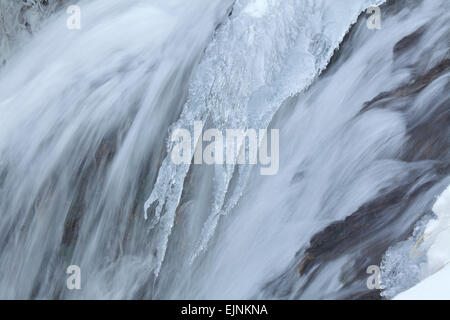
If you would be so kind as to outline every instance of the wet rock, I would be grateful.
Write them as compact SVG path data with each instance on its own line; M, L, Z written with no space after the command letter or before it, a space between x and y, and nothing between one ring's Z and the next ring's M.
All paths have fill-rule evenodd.
M422 38L426 30L426 26L424 25L420 27L416 30L416 31L400 40L394 47L394 59L396 59L401 55L405 53L409 50L414 48Z

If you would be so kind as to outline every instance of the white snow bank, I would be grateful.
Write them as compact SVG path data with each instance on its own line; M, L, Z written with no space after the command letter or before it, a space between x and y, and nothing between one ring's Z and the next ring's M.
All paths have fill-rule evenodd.
M253 17L257 18L261 18L266 15L267 11L268 13L268 8L269 8L267 0L253 0L255 1L249 3L243 12Z
M433 212L436 214L437 218L429 222L425 230L424 239L424 247L428 248L426 253L427 257L427 263L423 268L424 279L419 284L395 297L395 299L405 300L406 299L416 300L423 299L450 299L450 185L438 198L433 207Z
M427 238L426 243L428 242L430 246L427 253L428 263L428 273L433 273L442 268L442 266L450 262L450 185L438 199L433 207L433 211L437 214L437 219L429 222L425 231L425 234Z

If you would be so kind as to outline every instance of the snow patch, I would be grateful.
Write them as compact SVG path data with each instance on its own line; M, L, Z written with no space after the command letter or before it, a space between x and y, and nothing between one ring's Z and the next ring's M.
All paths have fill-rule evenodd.
M448 265L440 271L434 274L418 284L412 288L396 296L393 300L450 300L450 290L448 289L450 284L450 265Z
M425 244L429 246L427 253L428 262L426 272L429 274L436 272L446 265L450 263L450 185L438 198L433 207L433 212L437 215L437 219L430 221L425 230L425 238L426 236Z

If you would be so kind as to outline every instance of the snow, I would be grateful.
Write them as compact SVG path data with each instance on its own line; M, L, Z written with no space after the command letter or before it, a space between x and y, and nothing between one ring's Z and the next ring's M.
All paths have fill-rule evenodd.
M249 3L245 9L244 12L250 16L257 18L261 18L267 14L268 10L268 4L267 0L256 0L254 1Z
M396 296L394 299L403 300L410 300L433 299L445 300L450 299L450 241L450 185L438 198L433 207L433 211L436 215L436 219L430 221L425 229L424 242L423 246L427 248L427 263L423 266L423 270L424 279L418 284L412 288Z
M428 272L432 273L440 269L444 265L450 262L450 246L449 248L450 240L450 185L438 199L433 207L433 210L437 216L437 219L430 221L425 231L425 235L429 236L430 242L431 243L427 253L428 263Z

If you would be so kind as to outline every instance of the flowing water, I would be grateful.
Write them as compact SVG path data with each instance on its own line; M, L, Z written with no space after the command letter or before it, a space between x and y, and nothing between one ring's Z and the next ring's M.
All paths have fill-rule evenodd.
M449 5L447 0L391 1L382 6L382 29L367 29L365 9L382 1L354 0L191 0L88 0L77 2L82 12L81 30L67 30L64 10L46 20L40 31L16 52L0 72L0 298L333 298L366 296L365 267L381 263L388 248L410 237L417 222L429 212L435 196L447 186L450 162L448 49L449 45ZM207 128L280 128L280 170L276 176L261 176L255 166L212 165L175 165L169 156L174 146L167 139L176 128L193 129L193 120L202 120ZM393 293L415 283L398 277L412 263L384 258L383 265L399 268L398 272L385 274ZM82 290L66 290L66 267L73 264L81 267Z

